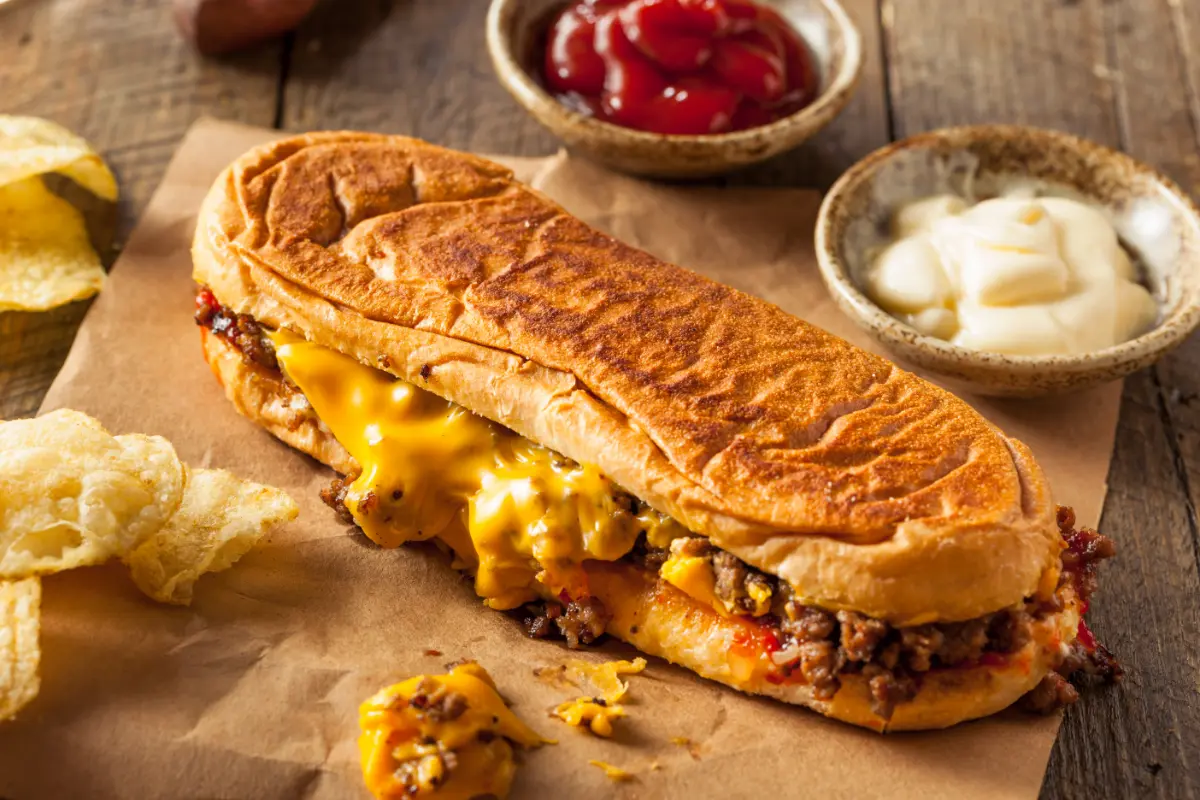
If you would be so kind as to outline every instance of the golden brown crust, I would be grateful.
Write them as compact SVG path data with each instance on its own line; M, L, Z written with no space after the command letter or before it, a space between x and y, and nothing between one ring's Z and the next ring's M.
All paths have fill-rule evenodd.
M808 602L828 608L850 608L897 623L971 618L1021 600L1056 566L1059 543L1045 480L1024 447L1004 437L961 400L768 304L641 253L587 227L495 164L406 138L350 133L300 136L250 151L220 177L204 206L194 248L197 280L211 286L222 301L271 325L283 325L370 364L386 354L393 372L579 460L596 463L630 491L759 568L788 580Z
M1074 640L1079 621L1078 608L1072 601L1061 613L1032 626L1030 643L1010 657L1006 665L937 670L926 674L913 700L899 704L888 722L872 712L868 686L860 676L848 674L841 676L842 687L831 701L815 699L809 686L801 683L773 683L765 677L769 672L768 655L754 649L756 623L722 615L630 562L586 562L590 592L613 614L606 631L648 654L657 656L740 691L770 696L789 703L802 705L830 717L878 731L936 729L999 712L1036 686L1058 656L1060 645ZM231 347L216 336L204 336L205 357L237 409L291 445L344 473L354 467L353 462L329 432L307 418L302 426L294 423L291 393L275 375L247 365Z

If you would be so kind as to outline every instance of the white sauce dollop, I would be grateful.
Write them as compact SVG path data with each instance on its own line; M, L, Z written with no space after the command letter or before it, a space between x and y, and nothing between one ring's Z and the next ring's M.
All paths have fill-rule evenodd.
M893 242L874 259L865 277L867 293L884 310L925 333L971 349L1018 355L1080 354L1112 346L1144 333L1157 319L1157 305L1147 290L1137 282L1137 275L1111 224L1099 210L1071 199L1000 197L969 206L959 197L944 195L917 200L900 208L892 220Z

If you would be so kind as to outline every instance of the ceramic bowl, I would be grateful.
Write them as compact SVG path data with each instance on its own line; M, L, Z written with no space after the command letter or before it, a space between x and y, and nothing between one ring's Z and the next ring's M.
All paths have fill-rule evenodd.
M984 125L937 130L900 141L874 152L844 174L825 197L819 213L815 240L820 271L838 306L901 361L935 374L953 388L994 396L1036 396L1078 390L1116 379L1149 365L1183 341L1200 324L1200 212L1185 192L1152 168L1124 154L1065 133L1017 126ZM888 220L896 207L912 199L948 192L974 202L1018 186L1045 195L1066 196L1092 203L1106 212L1159 304L1159 318L1150 332L1105 350L1070 356L1012 356L966 349L923 334L894 318L870 301L859 287L871 253L888 241Z
M664 135L624 128L573 111L555 100L540 84L533 65L541 61L537 43L555 10L565 5L564 0L492 0L487 19L487 44L498 78L518 103L566 144L569 149L615 169L640 176L678 178L713 176L758 162L800 145L827 124L845 106L858 80L862 64L861 36L838 0L759 0L777 9L805 37L821 71L821 93L811 105L774 123L745 131L708 135Z

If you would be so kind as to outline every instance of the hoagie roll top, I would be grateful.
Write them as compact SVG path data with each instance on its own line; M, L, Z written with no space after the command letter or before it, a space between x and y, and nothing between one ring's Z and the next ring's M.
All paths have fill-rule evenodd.
M767 303L637 250L591 228L496 164L405 137L325 132L290 138L252 150L226 170L205 200L194 249L196 277L229 307L414 383L578 462L595 465L627 491L751 565L788 583L801 601L830 610L852 610L899 625L971 619L1055 590L1062 545L1046 480L1025 445L1008 438L959 398Z

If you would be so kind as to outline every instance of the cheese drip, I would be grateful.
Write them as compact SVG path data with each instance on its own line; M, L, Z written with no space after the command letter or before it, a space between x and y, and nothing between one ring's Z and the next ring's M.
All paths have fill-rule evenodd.
M510 609L541 595L580 597L589 594L581 563L587 559L615 561L629 552L643 529L660 541L685 532L680 525L647 508L635 515L632 500L593 465L579 464L420 388L335 351L284 333L275 333L278 362L311 403L320 419L363 469L346 493L345 505L367 536L383 547L395 547L408 541L440 538L476 573L476 591L492 609Z
M469 662L453 668L447 675L420 675L382 690L361 705L359 746L365 785L374 797L381 799L435 797L445 800L466 800L480 796L507 797L515 771L512 743L531 748L548 743L517 718L501 699L489 674L477 664Z

